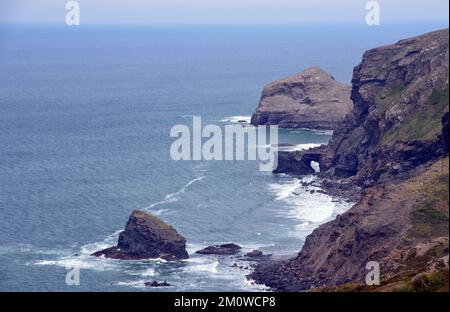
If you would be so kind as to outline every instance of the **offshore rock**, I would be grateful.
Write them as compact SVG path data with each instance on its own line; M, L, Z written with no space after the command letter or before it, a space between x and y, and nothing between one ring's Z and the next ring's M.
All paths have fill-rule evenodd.
M186 239L182 236L173 228L158 218L146 212L135 210L130 216L124 231L120 233L117 246L115 246L93 253L92 256L129 260L134 260L156 258L161 258L167 260L175 260L186 259L189 257L186 249Z
M353 104L350 98L350 94L351 88L338 82L325 71L317 67L311 67L291 77L273 82L264 87L259 104L251 119L252 125L277 125L281 128L305 128L327 130L335 129L337 124L345 118L353 109Z

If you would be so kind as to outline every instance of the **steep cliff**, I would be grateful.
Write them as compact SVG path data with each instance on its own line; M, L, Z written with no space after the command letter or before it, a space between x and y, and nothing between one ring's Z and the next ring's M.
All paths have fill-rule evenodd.
M400 41L396 44L369 50L364 55L361 64L355 67L352 82L352 98L355 107L351 115L337 128L328 146L283 156L279 160L282 172L307 173L312 154L320 164L322 179L336 183L363 187L362 196L357 204L335 220L319 227L308 237L302 250L296 258L284 263L261 265L252 277L268 285L280 290L304 290L316 287L329 287L333 290L439 290L448 288L448 227L449 223L448 200L449 175L448 160L448 72L449 62L448 29ZM367 272L366 264L370 261L380 262L382 284L376 288L363 286Z
M365 52L361 64L354 69L352 84L352 99L356 107L347 121L338 128L329 145L328 152L323 155L322 170L333 176L341 178L354 177L357 183L369 185L385 177L406 177L410 171L420 164L435 158L447 152L445 146L435 146L437 138L441 131L441 120L448 107L448 29L401 41L396 44L375 49Z
M340 83L322 69L315 67L306 69L302 72L288 78L273 82L264 87L259 105L252 117L251 122L254 125L277 125L282 128L334 129L337 123L343 120L345 116L352 111L353 105L350 99L350 92L351 88Z

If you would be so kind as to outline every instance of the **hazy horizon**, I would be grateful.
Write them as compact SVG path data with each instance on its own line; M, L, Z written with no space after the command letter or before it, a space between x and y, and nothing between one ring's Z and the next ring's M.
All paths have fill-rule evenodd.
M140 25L144 24L167 25L189 24L196 25L244 25L323 24L345 24L364 23L367 12L366 7L367 0L353 0L335 1L329 0L315 1L293 0L226 0L209 1L205 0L154 0L150 1L140 0L130 0L125 3L118 0L78 0L81 8L81 23L88 25L96 24L119 25ZM403 23L407 22L444 23L448 24L448 17L449 3L445 0L422 1L416 0L402 0L396 1L378 0L380 7L381 23ZM25 0L2 0L0 7L0 23L27 23L64 24L66 12L65 7L67 1L57 0L43 0L39 1Z

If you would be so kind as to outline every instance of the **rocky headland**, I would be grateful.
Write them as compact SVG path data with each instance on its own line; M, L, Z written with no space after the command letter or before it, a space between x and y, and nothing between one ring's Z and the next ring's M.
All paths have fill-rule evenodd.
M299 175L313 173L310 161L318 161L321 170L320 175L326 190L327 185L339 194L339 185L349 193L357 194L358 201L352 208L332 221L317 228L307 239L297 257L280 262L269 261L259 264L251 278L276 290L291 291L317 290L410 291L431 291L448 290L449 188L448 125L449 31L446 29L399 41L395 44L365 51L361 64L354 68L351 96L355 109L336 127L329 145L304 151L280 153L277 171ZM379 262L381 271L381 286L367 286L364 281L367 273L366 264L370 261Z
M323 70L317 67L311 67L293 76L273 82L264 87L259 104L251 119L252 125L277 125L281 128L306 128L326 130L331 130L352 111L353 105L350 99L351 88L336 81L333 77Z
M93 256L119 259L126 260L135 260L156 258L160 258L166 260L179 260L189 258L186 248L186 239L178 233L175 229L158 218L146 212L135 210L130 216L124 230L120 233L117 245L103 250L98 251L92 254Z

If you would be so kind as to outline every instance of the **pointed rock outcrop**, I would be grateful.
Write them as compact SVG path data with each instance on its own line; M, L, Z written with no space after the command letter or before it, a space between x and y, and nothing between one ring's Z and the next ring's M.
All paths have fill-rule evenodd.
M175 229L158 218L146 212L135 210L130 216L124 231L120 233L117 246L115 246L93 253L92 256L129 260L134 260L154 258L161 258L167 260L175 260L186 259L189 257L186 249L186 239L178 233Z

